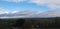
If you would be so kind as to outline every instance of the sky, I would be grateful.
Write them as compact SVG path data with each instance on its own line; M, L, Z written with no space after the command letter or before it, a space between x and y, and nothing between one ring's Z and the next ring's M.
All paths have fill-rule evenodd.
M27 10L33 10L42 12L48 10L52 8L50 8L46 5L43 5L39 4L39 5L35 3L34 2L36 0L0 0L0 12L1 10L10 12L14 11L18 11ZM40 2L39 1L39 3L40 3ZM33 2L32 2L32 1L33 1Z
M38 16L34 14L39 14L43 12L49 11L50 12L53 10L55 13L56 10L60 10L60 0L0 0L0 14L8 13L13 12L11 13L15 13L15 12L19 14L20 13L21 14L25 13L23 14L28 14L28 16L31 16L33 13L33 16ZM48 14L49 14L49 13L48 12ZM52 13L50 13L50 14L51 14Z
M0 0L0 13L5 13L3 12L9 13L7 12L12 12L15 11L13 12L19 11L32 10L42 12L50 10L59 9L60 7L60 0Z

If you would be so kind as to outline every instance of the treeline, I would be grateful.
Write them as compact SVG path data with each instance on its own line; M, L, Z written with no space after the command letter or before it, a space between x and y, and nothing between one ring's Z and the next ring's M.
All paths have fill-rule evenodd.
M34 18L34 19L31 19L29 18L29 19L24 19L25 21L22 20L22 21L20 19L16 19L14 20L14 19L9 19L9 20L8 19L0 19L0 29L12 29L18 27L19 25L16 25L20 23L21 26L20 27L22 28L60 28L60 17L55 17L55 18L41 18L39 19L38 18L36 19ZM20 20L20 22L18 20ZM34 20L35 19L35 20ZM19 22L19 23L18 23ZM23 24L23 25L22 25Z

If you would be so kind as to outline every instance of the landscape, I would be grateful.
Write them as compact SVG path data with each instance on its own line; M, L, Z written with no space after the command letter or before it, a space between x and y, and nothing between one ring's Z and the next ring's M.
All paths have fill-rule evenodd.
M60 29L60 0L0 0L0 29Z
M0 23L1 21L0 25L0 29L11 29L16 28L15 25L16 25L16 21L20 19L24 19L25 21L24 25L21 27L24 29L32 29L36 28L34 29L43 28L47 28L45 29L53 28L51 29L56 28L54 29L58 28L59 29L60 27L60 17L55 17L53 18L23 18L11 19L0 19ZM39 27L36 26L39 25ZM33 24L33 28L32 26ZM13 25L14 25L14 26L13 27Z

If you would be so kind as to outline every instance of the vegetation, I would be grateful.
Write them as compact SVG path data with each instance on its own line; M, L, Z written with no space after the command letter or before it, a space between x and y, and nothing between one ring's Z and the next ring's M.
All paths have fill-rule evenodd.
M55 17L55 18L24 18L24 20L21 20L21 18L20 19L0 19L0 29L16 29L16 28L23 28L23 29L35 29L35 28L60 28L60 17ZM17 25L18 23L19 25ZM24 21L25 20L25 21Z

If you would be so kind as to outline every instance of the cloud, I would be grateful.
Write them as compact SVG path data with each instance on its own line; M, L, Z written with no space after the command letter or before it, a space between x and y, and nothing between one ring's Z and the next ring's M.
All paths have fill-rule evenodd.
M52 9L60 8L60 0L30 0L29 3L34 3L38 5L45 5L51 8Z
M19 12L17 10L10 13L14 13Z
M39 14L40 17L45 17L43 18L48 17L46 18L51 17L60 17L60 9L53 9L55 10L50 10Z
M39 12L40 11L30 10L26 10L22 11L14 11L11 13L19 14L23 14L27 15L38 14Z
M9 13L6 9L2 8L0 8L0 14Z
M36 16L45 17L60 17L60 12L59 14L60 10L60 0L30 0L29 3L34 3L38 5L38 6L42 6L40 5L45 6L45 5L51 8L50 10L42 13L40 13ZM59 11L59 12L58 13L58 11Z
M13 2L19 2L28 1L26 0L4 0L2 1Z
M5 16L1 17L0 18L42 18L53 17L60 17L60 13L59 15L60 11L60 10L54 9L55 10L50 10L42 13L38 11L33 10L29 10L19 11L14 11L10 13L12 14L8 13L7 16L5 13Z
M40 12L33 10L26 10L22 11L14 11L10 13L6 14L3 15L5 16L1 15L0 14L1 17L0 18L27 18L38 17L40 15L38 15Z

